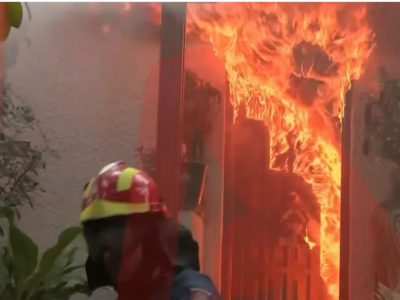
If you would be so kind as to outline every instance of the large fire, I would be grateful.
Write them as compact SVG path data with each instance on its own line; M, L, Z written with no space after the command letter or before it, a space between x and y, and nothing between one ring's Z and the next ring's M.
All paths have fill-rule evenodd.
M300 3L231 3L198 4L191 3L188 7L187 31L198 33L203 40L211 43L216 55L224 61L230 88L230 99L236 115L239 105L245 105L247 117L264 121L269 130L271 150L270 154L271 168L296 173L312 186L320 207L320 228L319 237L314 237L320 246L320 273L327 287L331 300L339 300L340 202L341 164L340 142L337 138L343 116L345 96L346 91L351 87L351 82L361 76L365 64L373 49L373 33L366 21L366 7L355 7L351 9L348 5L335 3L304 4ZM277 158L290 149L294 150L294 161L278 165ZM310 248L315 245L307 235L306 239L310 244ZM123 11L131 9L127 4L123 4ZM160 22L159 10L154 17Z
M366 8L360 8L346 11L344 5L328 3L315 4L251 3L219 3L217 4L190 4L188 10L189 14L188 29L199 31L203 39L210 41L217 56L224 60L229 82L231 104L237 109L240 104L245 104L247 117L264 121L270 132L271 144L271 168L295 172L311 185L320 205L320 272L332 300L337 300L339 292L339 266L341 153L336 133L337 127L332 120L336 117L340 121L343 116L344 96L352 81L359 78L374 46L371 41L373 34L366 21ZM293 165L276 165L277 157L289 150L290 147L296 151Z

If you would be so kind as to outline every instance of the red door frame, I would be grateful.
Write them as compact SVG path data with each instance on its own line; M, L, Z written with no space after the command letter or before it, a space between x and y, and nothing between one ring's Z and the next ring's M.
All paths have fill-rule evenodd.
M155 177L158 187L159 193L164 198L172 217L178 219L179 203L179 190L181 158L181 136L182 110L184 79L184 62L185 44L186 16L187 4L183 2L170 3L162 2L161 21L160 63L159 76L159 88L157 118L156 172Z

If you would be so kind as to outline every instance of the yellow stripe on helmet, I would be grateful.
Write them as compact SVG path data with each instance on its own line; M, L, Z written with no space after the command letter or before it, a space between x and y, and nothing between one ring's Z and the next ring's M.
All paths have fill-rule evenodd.
M116 189L117 192L129 190L131 187L133 178L136 174L140 172L140 171L134 168L127 168L123 171L122 171L118 178Z
M84 222L90 220L105 218L116 216L120 216L127 215L135 213L145 213L150 211L150 207L149 203L133 203L119 202L111 201L103 199L95 199L92 204L87 207L81 212L80 217L80 222Z
M91 192L91 190L95 180L93 178L88 184L85 190L84 191L84 198L90 197L89 196Z

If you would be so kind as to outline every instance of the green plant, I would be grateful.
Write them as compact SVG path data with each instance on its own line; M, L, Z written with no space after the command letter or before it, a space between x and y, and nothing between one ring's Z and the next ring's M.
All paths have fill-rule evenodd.
M35 122L35 118L29 106L16 104L22 102L13 91L9 83L5 81L2 92L0 134L0 217L3 206L17 207L25 203L29 203L32 207L32 192L40 188L37 179L38 172L46 167L46 163L43 159L43 155L47 152L52 151L47 146L35 147L29 142L22 140L23 136L31 132L34 128Z
M38 247L31 238L19 229L14 221L16 216L11 208L5 207L3 211L5 218L8 222L8 230L6 234L8 242L0 248L0 299L5 300L69 300L72 295L79 293L87 293L87 286L86 281L80 278L76 273L84 266L74 264L75 256L77 249L72 243L80 236L82 231L80 227L71 227L66 229L59 235L57 243L52 247L46 250L39 259Z
M0 41L4 41L8 38L10 31L12 27L17 29L21 26L23 18L23 7L21 2L4 2L0 4L0 12L1 16L0 21L1 19L0 26ZM28 12L28 16L30 16L29 6L26 3L26 8Z

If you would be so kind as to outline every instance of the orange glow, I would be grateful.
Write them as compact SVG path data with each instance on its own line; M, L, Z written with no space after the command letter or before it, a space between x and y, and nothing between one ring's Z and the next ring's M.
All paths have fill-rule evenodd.
M305 241L308 245L311 251L316 245L316 243L312 242L310 239L309 234L308 236L308 232L306 229L306 234L304 239Z
M346 91L350 88L351 81L359 78L373 49L372 32L366 21L366 8L347 9L341 4L327 3L313 4L289 3L219 3L217 4L188 4L188 31L197 31L202 39L211 43L216 55L224 60L230 86L230 100L237 114L239 105L245 105L247 117L264 121L270 132L271 146L271 169L288 171L292 168L287 161L284 165L277 165L277 157L285 153L292 146L295 150L295 158L292 170L310 184L318 200L320 208L320 237L312 237L320 246L321 276L327 287L331 300L337 300L339 292L340 206L341 162L340 144L335 137L340 123L335 126L334 117L340 122L342 118Z

